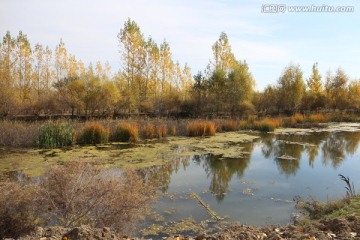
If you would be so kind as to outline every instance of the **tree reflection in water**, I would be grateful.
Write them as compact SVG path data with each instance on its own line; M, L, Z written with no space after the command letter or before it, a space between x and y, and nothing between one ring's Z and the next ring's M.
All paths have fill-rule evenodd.
M319 132L321 133L282 135L264 135L261 139L263 156L268 159L271 158L275 161L281 174L290 175L295 175L300 166L300 162L303 153L306 153L310 166L313 167L315 159L319 154L320 149L322 153L322 161L324 166L330 165L335 169L337 169L345 158L346 154L354 154L359 145L360 137L360 132ZM280 159L278 158L284 155L293 157L295 160Z
M173 158L173 161L169 161L161 165L149 167L147 168L139 169L138 172L142 177L143 175L144 181L145 181L152 184L152 185L157 187L157 188L163 192L167 192L170 182L172 173L176 173L182 166L185 170L190 164L191 156L178 156Z
M308 159L309 166L313 167L316 160L322 156L322 163L325 167L329 165L336 169L340 166L348 154L353 155L356 151L359 145L360 137L360 132L321 132L309 134L286 134L282 135L266 134L262 135L259 141L251 143L245 143L241 145L248 154L244 154L242 158L222 158L218 156L208 154L202 155L186 156L174 157L173 161L170 161L160 166L155 166L139 170L145 181L150 182L164 192L168 190L172 174L178 172L182 167L185 171L192 161L203 168L210 182L209 190L215 194L218 202L222 201L229 190L229 183L235 174L239 180L244 174L245 170L250 164L251 154L255 146L260 146L262 155L266 159L273 159L278 168L280 174L286 175L287 177L296 175L302 160ZM292 156L296 160L279 159L280 156Z

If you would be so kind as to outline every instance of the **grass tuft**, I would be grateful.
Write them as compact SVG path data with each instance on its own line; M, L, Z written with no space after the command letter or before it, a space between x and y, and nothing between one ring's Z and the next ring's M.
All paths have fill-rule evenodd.
M238 123L236 121L232 120L225 120L227 121L223 121L221 124L222 131L228 132L229 131L234 131L238 130Z
M41 148L52 148L70 146L74 144L74 139L73 128L71 124L67 122L55 121L57 122L49 121L45 123L39 128L38 137L38 146Z
M311 115L307 116L306 120L307 122L316 123L320 123L327 122L328 120L328 118L323 114L309 114Z
M100 144L107 143L109 139L109 130L99 123L95 122L88 122L83 128L80 133L78 137L78 142L81 144Z
M155 137L155 129L154 125L149 123L150 124L147 124L143 127L141 131L142 133L142 137L145 139L151 139Z
M161 139L162 138L166 138L167 136L167 126L165 125L159 125L161 126L157 126L156 131L157 129L157 137Z
M113 141L124 142L135 142L139 140L139 130L137 125L136 124L124 123L120 123L116 128L112 135L112 139Z
M196 120L198 121L193 121L187 124L187 135L191 137L204 136L214 136L216 131L216 127L214 122L210 121L206 121Z
M253 129L262 132L273 132L275 129L280 127L281 125L281 121L280 119L272 118L264 118L264 119L257 121L256 120L253 124Z

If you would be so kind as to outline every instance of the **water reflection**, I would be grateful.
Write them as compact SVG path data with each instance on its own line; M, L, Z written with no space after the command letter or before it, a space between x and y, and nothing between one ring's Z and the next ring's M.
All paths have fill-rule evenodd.
M157 166L153 166L151 167L138 170L138 173L143 177L146 182L150 183L154 186L155 186L160 190L163 192L167 192L170 182L172 173L176 173L181 167L186 170L190 163L190 161L192 157L190 156L177 156L179 157L174 157L173 161L166 162L165 164Z
M314 162L321 149L323 166L331 165L335 169L337 169L345 158L347 154L354 154L359 145L360 137L360 132L320 132L322 133L317 133L305 135L273 135L263 136L261 139L263 156L268 159L273 159L277 165L280 173L288 176L296 174L299 169L301 159L307 157L310 166L314 167ZM288 156L294 158L294 160L284 159L281 156ZM301 156L305 153L306 156Z
M203 164L202 165L209 179L210 177L210 185L209 190L216 195L217 202L221 202L224 198L229 189L229 182L235 174L239 179L243 176L245 170L249 164L251 155L254 145L253 143L246 143L244 147L243 151L247 153L243 155L243 158L223 159L219 156L209 155L195 156L193 160L199 164Z
M288 177L296 175L300 168L301 161L308 161L309 166L313 168L316 159L321 159L323 166L330 166L336 170L346 158L348 154L353 155L359 146L360 138L360 132L320 132L320 133L297 135L298 134L286 135L278 135L268 134L262 135L259 140L252 143L243 144L243 151L248 153L241 158L223 158L219 156L209 154L203 155L188 156L176 157L172 162L168 162L163 165L139 170L145 180L150 182L155 185L163 192L167 192L171 179L171 175L177 172L181 168L186 170L192 162L202 167L209 181L209 191L215 194L218 202L222 202L229 189L229 183L234 176L241 179L250 163L251 155L255 146L260 146L262 156L266 159L273 160L277 167L279 173Z

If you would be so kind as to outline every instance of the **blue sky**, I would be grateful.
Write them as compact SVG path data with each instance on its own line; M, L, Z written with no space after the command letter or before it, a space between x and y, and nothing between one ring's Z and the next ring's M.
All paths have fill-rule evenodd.
M320 71L324 77L328 70L335 70L340 66L353 79L360 79L360 2L356 0L286 0L163 0L37 0L0 0L0 35L4 36L8 29L15 37L21 29L27 35L32 45L39 43L54 49L62 37L69 52L86 63L100 61L109 61L114 71L120 69L120 58L117 35L127 19L131 18L137 22L145 36L151 36L160 44L165 38L170 44L174 59L183 64L187 62L194 74L204 69L212 57L211 47L222 31L227 33L235 55L239 59L246 60L257 83L257 89L262 90L267 84L275 84L285 67L291 63L300 65L306 79L311 72L312 63L318 62ZM281 4L303 6L320 5L339 6L355 6L355 11L351 13L261 13L262 4Z

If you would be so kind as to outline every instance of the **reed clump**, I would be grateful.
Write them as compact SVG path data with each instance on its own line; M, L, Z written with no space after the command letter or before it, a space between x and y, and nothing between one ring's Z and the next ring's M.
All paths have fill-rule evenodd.
M323 114L310 114L310 115L306 117L306 121L312 123L323 123L328 121L328 117Z
M156 129L157 135L157 137L161 139L162 138L166 138L167 136L167 126L165 125L159 125L159 127L158 125Z
M198 121L192 121L188 123L187 128L187 135L191 137L204 136L214 136L216 131L216 127L214 122L210 121L196 120Z
M222 131L226 132L231 131L237 131L239 129L239 125L237 121L231 120L227 120L222 122L221 123L221 127Z
M264 119L256 121L253 124L253 129L262 132L273 132L275 129L280 127L281 125L281 120L276 118L264 118Z
M78 142L81 144L103 144L108 142L109 138L109 130L107 129L101 124L97 122L89 122L84 126L78 135Z
M142 135L142 138L145 139L151 139L155 137L155 128L153 124L147 123L149 124L147 124L143 127L141 131Z
M18 121L4 120L0 120L0 146L15 147L33 147L38 146L38 141L37 143L39 129L41 125L39 122L28 122Z
M73 127L69 122L55 121L49 121L41 125L38 132L38 137L37 141L40 148L49 148L64 147L73 145L75 141L74 140L74 136Z
M139 129L137 124L131 123L120 123L115 129L113 133L112 134L112 138L111 136L112 141L121 142L135 142L139 140Z

